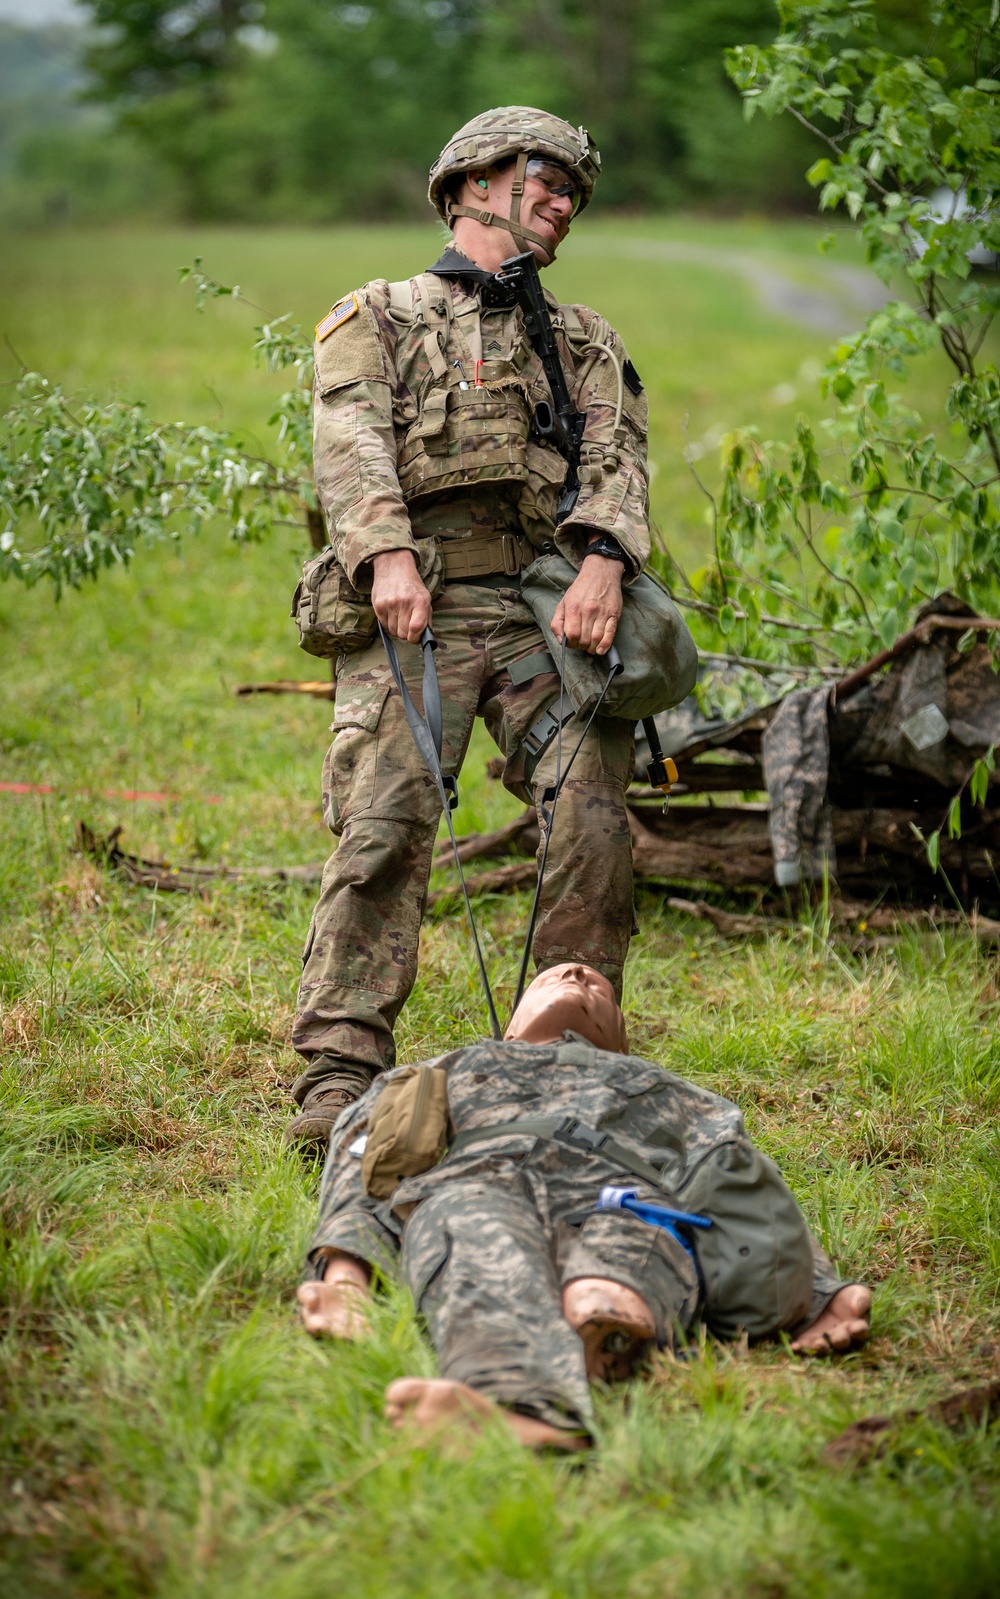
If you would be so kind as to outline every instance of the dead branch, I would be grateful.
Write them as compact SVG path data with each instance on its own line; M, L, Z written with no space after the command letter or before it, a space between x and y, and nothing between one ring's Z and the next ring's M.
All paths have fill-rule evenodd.
M84 820L76 825L76 847L78 852L106 868L119 873L135 886L153 888L160 892L204 893L212 880L236 880L251 879L306 883L318 882L322 877L323 865L267 866L240 868L173 866L168 862L141 857L124 852L118 843L123 830L120 825L106 835L97 834Z
M534 854L538 844L537 816L533 807L527 807L517 818L492 832L467 835L458 839L458 854L462 863L481 857L496 857L512 854ZM446 867L454 863L454 854L449 840L439 848L434 860L435 868Z
M725 937L745 937L769 932L788 927L787 923L776 917L764 917L751 914L733 914L711 905L703 900L695 901L669 896L666 902L668 907L697 919L710 921L717 931Z
M890 648L883 650L832 686L833 704L840 705L884 666L898 659L914 647L926 643L930 634L937 629L950 629L963 632L974 631L987 631L1000 629L1000 620L973 616L953 616L933 614L924 618L913 628L896 640Z
M536 876L536 863L532 860L517 863L480 874L468 880L467 885L470 897L486 894L511 892L534 883ZM452 900L459 901L460 891L457 885L434 892L428 896L427 907L431 908Z
M332 701L335 697L335 683L331 681L276 680L267 682L247 683L237 685L233 691L237 698L255 694L297 694Z

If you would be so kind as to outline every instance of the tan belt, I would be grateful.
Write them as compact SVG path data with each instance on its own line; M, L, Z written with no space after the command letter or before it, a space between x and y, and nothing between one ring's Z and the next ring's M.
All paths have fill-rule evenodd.
M453 539L442 537L439 541L445 568L445 581L460 581L482 576L501 574L514 577L533 559L527 540L516 534L502 534Z

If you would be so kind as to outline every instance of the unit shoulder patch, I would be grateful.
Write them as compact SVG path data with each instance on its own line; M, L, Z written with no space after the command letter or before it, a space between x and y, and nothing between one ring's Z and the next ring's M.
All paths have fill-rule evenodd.
M316 326L315 332L317 341L321 343L339 327L358 313L360 308L357 293L352 293L336 304Z
M623 381L633 395L638 396L643 392L643 383L635 367L630 359L626 358L622 365L622 373Z

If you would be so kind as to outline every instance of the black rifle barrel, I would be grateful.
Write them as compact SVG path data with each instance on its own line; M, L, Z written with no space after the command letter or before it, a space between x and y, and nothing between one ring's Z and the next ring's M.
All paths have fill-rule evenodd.
M568 464L562 497L556 515L556 522L564 521L575 505L580 490L579 469L585 418L576 408L571 397L559 353L549 309L541 285L536 258L529 250L503 262L496 277L515 288L531 344L542 364L552 397L552 414L547 419L540 407L536 407L535 420L538 431L556 447Z

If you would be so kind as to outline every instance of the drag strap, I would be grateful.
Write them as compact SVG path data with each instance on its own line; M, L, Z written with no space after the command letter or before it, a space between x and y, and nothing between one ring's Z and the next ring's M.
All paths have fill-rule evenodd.
M444 774L441 765L443 722L439 683L434 658L437 642L429 627L425 629L420 642L423 655L423 673L422 692L424 716L416 709L402 672L394 640L378 621L378 627L393 678L402 700L405 715L415 743L438 789L442 805L447 815L458 805L457 780Z
M614 679L623 669L621 658L614 644L609 648L606 658L608 673L606 681L564 770L562 768L562 745L563 711L566 695L565 676L566 640L563 636L558 669L560 678L560 693L557 716L557 751L555 783L544 791L539 807L541 822L544 828L544 838L512 1011L512 1015L520 1003L526 985L527 971L538 913L549 848L554 826L556 805L564 784Z
M489 1013L492 1037L500 1041L503 1036L491 989L465 878L451 813L458 802L457 780L442 771L443 719L439 682L434 658L437 642L430 628L425 629L420 641L423 657L422 695L424 708L423 716L416 708L403 675L394 641L378 621L378 627L393 678L402 700L404 710L414 741L437 788L452 847L480 976Z
M458 1133L449 1146L448 1156L464 1150L476 1142L503 1137L518 1136L546 1139L565 1144L584 1153L595 1155L618 1170L624 1170L667 1193L673 1193L666 1186L659 1171L626 1148L608 1134L592 1128L570 1116L559 1116L526 1118Z

